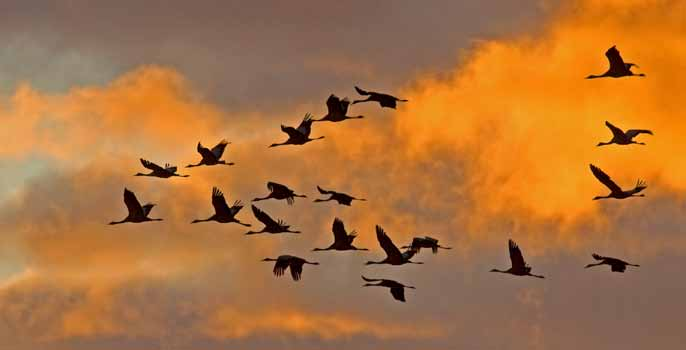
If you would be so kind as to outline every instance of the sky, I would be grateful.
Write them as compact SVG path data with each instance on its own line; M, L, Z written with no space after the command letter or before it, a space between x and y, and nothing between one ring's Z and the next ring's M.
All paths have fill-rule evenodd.
M110 350L319 349L619 349L680 348L685 342L686 284L680 267L686 258L686 143L683 117L686 2L637 0L483 1L301 1L291 5L276 1L124 1L116 2L73 0L60 2L4 1L0 12L0 169L0 349ZM230 203L266 195L268 180L282 183L309 197L289 206L283 201L261 201L258 206L303 234L244 236L245 227L218 223L188 224L212 214L211 191L217 185ZM353 105L350 112L365 119L314 125L312 135L326 137L303 146L267 148L286 139L278 126L298 124L305 113L324 116L328 95L356 98L355 85L409 99L394 111L371 104ZM397 244L409 242L413 236L429 235L454 248L434 255L424 250L415 259L424 265L365 266L364 261L384 258L373 231L380 224ZM138 158L182 166L199 161L196 142L211 146L224 138L231 141L224 156L236 166L179 169L190 178L158 179L132 176L143 170ZM622 200L592 201L608 192L589 172L589 163L599 166L623 187L633 186L639 178L647 181L646 197ZM121 194L126 186L143 202L157 203L150 216L165 218L162 222L107 226L127 215ZM331 223L336 216L358 232L357 246L371 249L367 252L311 252L332 242ZM302 281L273 277L272 266L259 260L288 253L321 263L305 267ZM605 50L614 45L646 78L582 79L606 71ZM539 279L488 273L509 266L507 239L515 239ZM626 128L652 129L655 135L640 135L646 145L595 147L612 136L604 121ZM387 290L363 287L360 276L390 278L418 288L406 291L407 303L394 302ZM349 207L314 202L317 185L368 198ZM603 267L585 270L593 252L624 259L642 266L620 274ZM247 205L237 217L259 227Z

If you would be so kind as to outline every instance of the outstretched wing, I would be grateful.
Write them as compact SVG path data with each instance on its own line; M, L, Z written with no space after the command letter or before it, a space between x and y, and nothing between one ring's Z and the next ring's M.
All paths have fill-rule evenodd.
M336 95L332 94L328 97L326 103L329 116L342 115L346 114L342 111L342 106L341 101Z
M279 257L276 262L274 266L273 272L275 276L282 276L289 265L289 259L285 259L281 257Z
M217 187L213 187L212 198L212 203L215 209L215 212L220 215L230 215L231 211L227 204L224 196L221 190L220 191Z
M345 98L340 101L340 107L342 115L345 116L347 113L350 103L349 99L347 98Z
M298 127L297 130L301 135L305 137L309 137L311 131L312 117L310 113L306 114L302 121Z
M291 259L289 264L291 272L292 277L294 281L299 281L301 278L303 267L303 262L298 259Z
M386 253L389 258L398 260L402 260L402 255L398 248L395 245L390 238L381 227L377 225L376 228L377 239L379 243L382 248Z
M172 166L168 164L165 164L165 169L168 173L169 172L173 174L176 173L177 169L177 167L176 166Z
M124 190L124 201L127 207L129 214L129 216L140 217L144 216L143 208L141 206L134 193L126 188Z
M391 290L390 291L395 300L402 301L400 302L405 302L404 289L404 287L393 287L389 289Z
M147 217L152 209L155 205L156 204L148 203L144 205L143 204L142 208L144 216Z
M338 218L335 218L332 225L332 231L334 235L334 238L336 242L346 242L347 240L347 233L345 229L343 221Z
M275 221L267 214L265 212L258 208L254 205L252 205L252 210L254 214L255 217L266 226L275 226L280 225Z
M226 147L229 143L226 139L222 139L216 146L215 145L211 151L216 158L216 159L220 159L222 156Z
M613 181L611 179L608 175L599 168L595 166L592 164L590 164L590 168L593 174L596 178L613 192L622 192L622 189Z
M643 133L653 135L652 131L651 130L643 129L629 129L631 130L627 130L626 135L627 137L632 138L638 135Z
M154 163L149 161L142 158L140 158L140 161L143 166L148 169L154 171L160 172L164 172L166 170L165 169Z
M233 205L230 209L231 215L234 216L243 208L242 202L238 200L236 201L235 201Z
M287 186L277 183L273 182L269 182L268 181L267 186L270 192L274 192L285 193L289 192L290 190Z
M513 269L517 270L518 269L523 269L526 267L526 263L518 246L514 241L510 239L508 243L510 257Z
M337 193L335 191L325 190L323 189L319 186L317 186L318 191L322 194L333 194Z
M203 159L214 160L216 160L217 159L212 151L205 147L199 142L197 146L197 150L199 154L200 153Z
M621 72L627 70L624 62L620 55L620 53L616 46L612 46L611 48L607 50L605 54L609 62L611 71L616 71Z
M605 124L611 131L615 137L622 138L625 136L625 133L619 128L615 126L608 121L606 121Z
M285 133L289 135L289 138L296 139L294 138L298 138L302 136L299 131L294 128L289 126L281 125L281 130Z
M366 96L371 94L370 93L370 92L364 90L356 86L354 87L355 89L358 93L358 94Z

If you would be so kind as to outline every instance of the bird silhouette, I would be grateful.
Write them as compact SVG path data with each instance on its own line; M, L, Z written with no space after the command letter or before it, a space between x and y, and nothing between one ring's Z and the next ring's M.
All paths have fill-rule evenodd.
M336 96L332 94L326 101L328 112L325 116L320 119L314 119L313 121L319 122L320 121L325 121L338 122L343 121L347 119L360 119L365 117L361 115L352 117L350 116L346 116L348 108L350 104L349 100L346 98L342 100Z
M325 190L318 186L317 187L319 192L324 195L330 195L329 199L315 199L314 202L324 202L333 200L337 202L342 205L350 206L353 200L366 201L366 199L356 198L347 194L330 190Z
M197 151L202 157L201 161L196 164L190 164L185 167L189 168L204 165L209 166L221 164L222 165L234 165L234 162L227 162L221 159L227 145L231 143L226 140L222 140L210 150L207 148L202 146L202 144L198 141L197 147Z
M288 140L282 143L273 143L268 147L275 147L285 145L302 145L308 142L324 138L324 135L314 139L310 138L311 128L312 122L313 122L311 114L307 113L300 124L297 129L292 127L281 125L281 130L289 136Z
M369 97L364 100L356 100L351 104L374 101L379 103L382 107L386 107L395 109L398 102L407 102L408 100L404 99L400 99L391 95L375 92L370 91L366 91L356 86L355 85L355 90L361 95Z
M531 276L539 278L544 278L544 276L531 274L532 269L525 261L519 248L515 242L510 239L508 243L509 252L512 266L508 270L504 270L493 269L489 271L494 272L506 273L518 276Z
M601 256L593 252L592 256L594 259L600 261L600 262L593 264L589 264L584 267L587 268L595 266L603 265L603 264L611 266L611 271L616 272L621 272L621 273L625 272L627 266L641 267L640 265L632 264L616 258Z
M275 259L273 258L266 258L261 261L269 262L274 261L275 263L273 271L274 275L278 277L284 275L286 269L290 267L291 275L294 281L298 281L301 279L303 266L304 264L319 265L319 262L310 262L302 258L296 256L286 255L282 255Z
M357 236L354 230L349 233L345 230L343 221L338 218L335 218L332 225L332 230L334 237L334 241L329 247L325 248L314 248L313 251L317 251L336 250L340 251L351 250L369 250L365 248L358 248L352 245L353 241Z
M286 186L278 183L272 182L268 182L267 187L270 192L267 196L260 198L254 198L253 201L260 201L270 199L282 200L285 199L289 205L293 205L295 197L299 197L306 198L306 195L301 195L297 194L292 190Z
M590 79L608 77L616 78L628 76L637 76L644 77L646 74L636 74L631 71L632 66L639 67L633 63L625 63L620 55L620 53L616 46L612 46L611 48L607 50L605 54L609 62L609 67L607 71L601 75L590 75L585 78Z
M399 250L381 227L377 225L376 230L377 239L380 245L387 255L385 259L381 261L367 261L365 265L378 264L402 265L407 263L418 264L424 264L421 262L413 262L409 260L416 254L416 250L410 249L402 253Z
M240 201L235 201L232 207L228 207L224 195L217 187L213 187L212 194L212 204L215 210L215 214L206 219L197 219L192 221L191 223L214 221L221 223L237 223L244 226L250 227L250 225L242 222L235 218L237 214L243 207Z
M362 279L367 282L380 282L376 284L370 283L365 283L362 287L377 286L390 288L390 291L394 299L405 303L404 289L407 288L416 289L412 286L407 286L393 280L383 279L379 279L367 278L362 275Z
M625 191L620 188L608 175L599 168L590 163L590 168L594 176L602 183L611 190L610 194L606 196L597 196L592 199L594 200L605 199L609 198L622 199L630 197L644 197L644 194L636 194L647 188L647 186L644 181L639 179L636 185L633 189Z
M652 130L640 129L630 129L625 132L619 128L606 121L605 124L611 131L614 137L608 142L601 142L596 145L601 146L613 144L626 145L632 144L636 144L645 145L645 143L633 141L633 138L643 133L653 135Z
M146 168L151 170L151 172L146 174L144 173L136 173L135 176L147 176L163 178L167 178L175 176L180 177L189 177L189 175L180 175L176 173L177 167L166 163L164 168L154 163L147 160L141 158L140 161L142 165Z
M438 240L428 236L423 237L414 237L410 245L401 247L401 248L406 249L413 249L419 252L423 248L430 248L435 255L439 248L444 249L452 249L451 247L447 247L439 245Z
M148 203L142 206L141 206L134 193L126 188L124 190L124 202L127 208L128 212L128 216L120 221L114 221L109 223L109 225L114 225L123 223L127 222L134 223L138 223L150 221L162 221L162 218L149 218L148 216L151 210L156 204Z
M282 220L275 221L267 214L258 208L254 205L251 206L255 217L262 223L264 224L264 228L260 231L249 231L245 234L247 235L265 233L277 234L280 233L300 233L300 231L294 231L290 230L290 225L286 225Z

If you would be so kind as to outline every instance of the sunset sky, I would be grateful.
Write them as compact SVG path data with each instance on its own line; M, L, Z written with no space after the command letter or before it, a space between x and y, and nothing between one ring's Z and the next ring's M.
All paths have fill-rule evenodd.
M686 1L611 0L433 1L80 1L10 1L0 3L0 328L0 350L198 350L243 349L479 350L678 349L686 343L686 277L686 120L683 113L686 96ZM212 214L211 187L218 186L230 202L241 199L246 205L237 218L261 228L248 207L251 199L266 194L268 180L282 183L309 197L289 206L283 201L262 201L257 206L303 232L299 235L244 236L245 228L234 224L188 223ZM365 115L365 119L313 125L312 135L326 138L302 146L266 147L286 139L279 125L297 125L305 113L324 116L328 95L356 98L355 85L409 99L394 110L367 103L352 106L349 115ZM455 248L435 255L423 250L415 259L424 265L364 266L364 261L384 258L373 229L378 223L399 246L419 235L430 235ZM640 177L648 183L644 198L592 201L609 191L589 172L589 162L599 166L623 187L632 187ZM587 80L582 78L608 69L604 52L613 44L648 77ZM127 215L121 194L126 186L143 202L157 203L150 216L165 218L162 222L107 226ZM301 282L272 276L272 265L259 260L289 253L322 263L306 267ZM370 252L311 252L330 243L334 216L360 234L354 243ZM515 239L539 279L488 273L491 268L509 268L507 239ZM224 137L231 142L224 156L236 166L180 168L198 161L197 141L211 147ZM595 147L612 137L605 120L624 128L652 129L655 134L639 136L647 145ZM395 302L384 288L362 288L361 275L394 279L418 288L406 291L407 303ZM131 176L143 170L138 158L177 165L189 178L160 179ZM314 202L317 185L368 198L349 207ZM593 251L642 265L623 274L611 273L607 266L585 270Z

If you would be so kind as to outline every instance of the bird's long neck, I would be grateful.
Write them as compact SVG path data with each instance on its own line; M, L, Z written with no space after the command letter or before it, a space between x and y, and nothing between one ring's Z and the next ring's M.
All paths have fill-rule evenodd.
M640 265L639 264L635 264L627 263L628 266L640 267Z
M383 264L385 263L385 259L384 261L368 261L364 264L366 265L377 264Z
M110 225L114 225L121 224L127 222L127 219L129 218L126 218L120 221L113 221L108 224Z
M304 261L304 264L319 265L319 264L318 262L314 262Z
M607 196L597 196L593 198L593 200L606 199L608 199L612 197L609 195Z
M331 249L331 247L327 247L329 248L315 248L311 251L326 251Z
M163 221L163 219L161 218L149 218L147 216L145 221Z
M534 274L528 273L528 275L534 277L544 279L542 278L546 278L544 276L540 275L536 275Z
M265 233L266 228L264 228L260 231L250 231L246 232L246 235L259 234L263 233L264 231Z
M592 263L585 266L585 268L588 268L601 265L605 263L606 262L601 262L597 263Z
M354 246L352 246L350 247L354 250L366 251L370 250L366 248L358 248Z
M604 75L590 75L585 78L585 79L589 79L602 78L606 76L606 74L602 74Z
M137 173L133 176L153 176L152 173L148 174L140 173L141 172Z
M270 194L264 197L259 197L255 198L251 201L255 202L253 201L259 201L266 200L272 198L272 194L270 192Z
M304 198L308 197L306 195L302 195L296 194L294 192L293 197L299 197Z
M273 262L278 261L278 259L270 258L266 258L261 261L266 262Z
M274 147L286 145L290 144L291 139L290 141L290 139L282 143L274 143L269 146L270 147Z
M307 140L312 141L322 139L325 137L323 136L321 136L317 138L310 138Z
M353 104L365 102L367 102L371 100L371 96L366 99L362 100L355 100L351 103Z
M197 164L190 164L186 166L186 168L190 168L195 167L202 165L202 161Z
M451 247L447 247L439 245L437 245L437 248L449 250L453 248Z
M612 145L610 144L612 144L611 140L610 142L600 142L596 145L598 146Z
M380 281L379 283L375 284L371 283L367 283L363 285L363 287L376 286L382 286Z
M509 270L502 270L496 269L492 269L490 272L508 273L509 273Z
M246 223L244 223L236 219L234 219L234 223L235 221L236 223L246 227L251 227L251 225Z
M354 198L353 196L352 200L363 201L367 201L366 199L362 198Z
M212 216L206 219L196 219L191 222L192 223L206 222L211 221L215 219L215 215Z
M332 199L333 198L329 198L327 199L315 199L314 202L322 202L331 201Z

